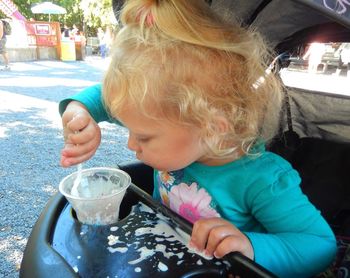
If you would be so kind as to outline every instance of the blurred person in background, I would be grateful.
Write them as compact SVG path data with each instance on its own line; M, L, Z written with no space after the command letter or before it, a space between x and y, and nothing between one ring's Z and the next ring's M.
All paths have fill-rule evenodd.
M102 58L106 58L108 56L110 47L112 40L112 31L110 27L108 26L107 25L105 33L101 27L98 28L97 36L99 41L99 48L100 54Z
M7 24L9 25L8 21L4 19L1 19L0 22L0 54L2 55L4 62L4 67L0 70L10 70L9 61L9 59L6 47L7 37L9 34L7 30Z
M308 72L311 73L317 73L318 67L322 60L322 57L326 50L324 43L314 42L312 43L311 43L307 51L303 57L303 61L304 60L308 59Z
M62 31L62 38L69 39L70 35L70 31L71 32L68 26L65 24Z
M99 27L97 32L97 36L99 41L99 51L102 58L105 58L106 56L107 51L107 47L105 39L105 33L102 28L103 27Z
M346 66L346 74L349 79L350 77L350 43L342 43L338 49L337 50L338 54L339 52L339 64L336 71L335 75L340 75L342 70L343 66Z
M79 30L79 28L75 25L77 24L73 24L71 32L71 36L74 37L78 34Z

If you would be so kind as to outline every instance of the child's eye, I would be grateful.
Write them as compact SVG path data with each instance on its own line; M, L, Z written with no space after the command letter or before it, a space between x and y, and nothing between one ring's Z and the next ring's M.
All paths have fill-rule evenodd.
M149 141L151 139L148 137L141 137L136 139L141 143L145 143Z

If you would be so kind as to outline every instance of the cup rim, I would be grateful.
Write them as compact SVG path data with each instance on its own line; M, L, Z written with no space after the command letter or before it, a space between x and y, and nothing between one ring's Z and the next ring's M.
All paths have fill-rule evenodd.
M129 187L131 183L131 179L130 175L126 172L118 168L106 167L92 167L90 168L86 168L82 170L82 173L94 170L96 171L100 170L103 171L110 171L122 173L127 179L128 183L128 185L113 193L109 195L96 198L97 197L89 198L84 198L77 196L71 195L73 194L68 193L63 190L63 185L66 180L77 174L77 171L74 172L66 176L60 181L59 186L59 191L63 196L76 200L81 200L90 201L107 199L119 194L123 191L126 191L128 187Z

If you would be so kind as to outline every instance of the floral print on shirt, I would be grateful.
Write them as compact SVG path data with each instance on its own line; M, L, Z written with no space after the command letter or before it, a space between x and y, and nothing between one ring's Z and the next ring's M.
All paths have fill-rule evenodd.
M160 171L158 174L159 182L158 186L161 199L164 204L189 221L193 223L202 218L220 217L220 215L213 207L213 201L211 196L205 189L200 187L196 182L187 183L182 181L183 175L183 170L170 172L164 172Z

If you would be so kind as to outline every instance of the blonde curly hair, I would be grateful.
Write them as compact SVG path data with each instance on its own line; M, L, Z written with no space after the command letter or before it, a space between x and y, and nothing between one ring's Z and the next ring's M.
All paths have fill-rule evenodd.
M241 27L237 24L228 23L215 14L203 0L127 0L119 16L123 25L115 40L111 63L103 81L103 99L108 112L116 118L126 103L131 104L148 118L165 119L188 126L195 126L202 130L202 142L208 149L209 157L228 157L239 151L249 153L250 147L259 139L269 140L273 135L278 123L282 92L279 80L272 74L267 74L268 64L272 57L263 40L256 32ZM218 127L217 121L218 117L224 117L229 125L224 132Z

